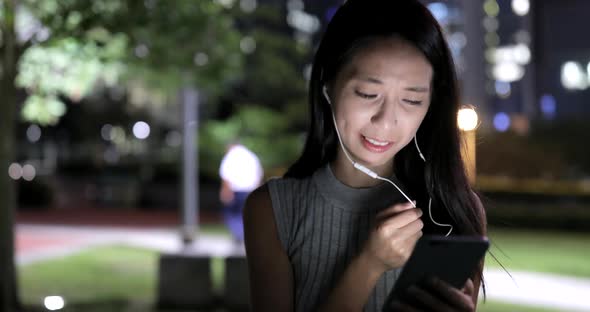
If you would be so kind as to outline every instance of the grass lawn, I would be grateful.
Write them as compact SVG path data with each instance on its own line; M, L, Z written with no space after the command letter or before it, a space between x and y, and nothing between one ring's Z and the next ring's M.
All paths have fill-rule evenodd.
M152 307L155 302L158 252L121 246L105 246L91 249L63 258L41 262L19 267L19 284L23 303L34 311L46 311L39 308L47 295L62 295L66 302L66 307L63 311L75 311L96 312L101 311L118 312L153 311ZM489 239L496 245L491 250L509 270L532 270L562 274L590 277L590 269L588 265L590 236L558 233L537 233L521 231L491 230ZM488 312L511 311L536 312L550 312L555 310L510 305L489 300L485 303L480 303L478 311ZM216 289L223 289L223 281L224 267L222 259L215 259L212 263L213 284ZM228 233L218 227L204 227L203 231L219 234ZM488 259L487 266L497 266L493 260ZM499 246L509 256L505 256L498 250Z
M550 273L590 278L590 234L580 234L556 232L537 232L516 230L490 229L489 234L491 245L490 251L508 271L513 270L521 270ZM486 260L486 267L501 267L488 253Z
M477 312L558 312L559 310L546 309L539 307L522 306L518 305L508 304L500 302L490 301L489 300L484 303L483 302L479 302Z
M21 299L26 306L41 306L45 297L51 295L58 295L63 297L66 303L66 307L74 311L111 311L106 309L98 310L105 305L116 311L140 311L152 303L156 291L157 253L150 251L120 246L106 246L90 249L64 258L46 261L20 267L19 272L19 284L21 291ZM95 306L98 302L102 306ZM119 307L126 309L120 310Z

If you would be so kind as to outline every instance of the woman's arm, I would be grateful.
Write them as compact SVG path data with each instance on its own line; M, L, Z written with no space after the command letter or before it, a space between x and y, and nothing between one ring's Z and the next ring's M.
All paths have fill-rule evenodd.
M293 278L291 266L287 255L280 243L267 185L263 185L249 195L245 205L243 218L244 224L245 243L248 262L250 285L250 295L252 311L283 311L288 312L293 311Z
M376 266L370 262L370 260L362 254L352 260L336 286L329 296L326 302L320 307L319 311L323 312L332 311L361 311L366 303L374 287L382 273L374 269Z
M222 203L226 205L230 203L233 199L234 197L234 193L232 190L228 181L224 179L222 179L219 196Z

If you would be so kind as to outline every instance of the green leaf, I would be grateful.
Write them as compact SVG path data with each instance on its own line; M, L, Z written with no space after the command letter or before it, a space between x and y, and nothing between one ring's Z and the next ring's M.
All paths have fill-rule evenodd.
M64 103L54 96L47 96L31 95L25 101L22 112L22 116L25 120L42 125L53 125L66 113L66 107Z

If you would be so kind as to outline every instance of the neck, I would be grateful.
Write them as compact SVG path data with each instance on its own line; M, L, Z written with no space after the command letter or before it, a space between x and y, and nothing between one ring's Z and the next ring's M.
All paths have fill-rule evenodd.
M338 150L336 159L330 165L335 177L344 184L350 187L356 188L371 187L381 183L381 180L375 179L356 169L344 154L340 147ZM393 172L393 159L384 164L379 166L365 166L382 177L390 177Z

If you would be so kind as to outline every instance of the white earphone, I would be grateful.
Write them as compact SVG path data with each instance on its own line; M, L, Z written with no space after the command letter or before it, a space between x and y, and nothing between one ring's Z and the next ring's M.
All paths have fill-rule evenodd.
M417 208L413 201L398 187L395 183L388 179L380 176L376 173L363 165L357 162L352 159L342 141L337 125L334 113L330 99L327 90L326 86L323 86L322 91L327 101L331 108L332 118L338 139L344 153L347 158L353 165L356 169L366 174L372 178L388 182L391 184L411 203L414 208ZM449 232L444 236L449 236L453 230L453 226L449 224L438 223L433 219L432 214L431 208L432 198L429 198L428 208L429 216L431 220L435 225L443 227L450 227ZM426 163L426 160L419 147L416 136L414 136L414 142L419 155L422 160Z

